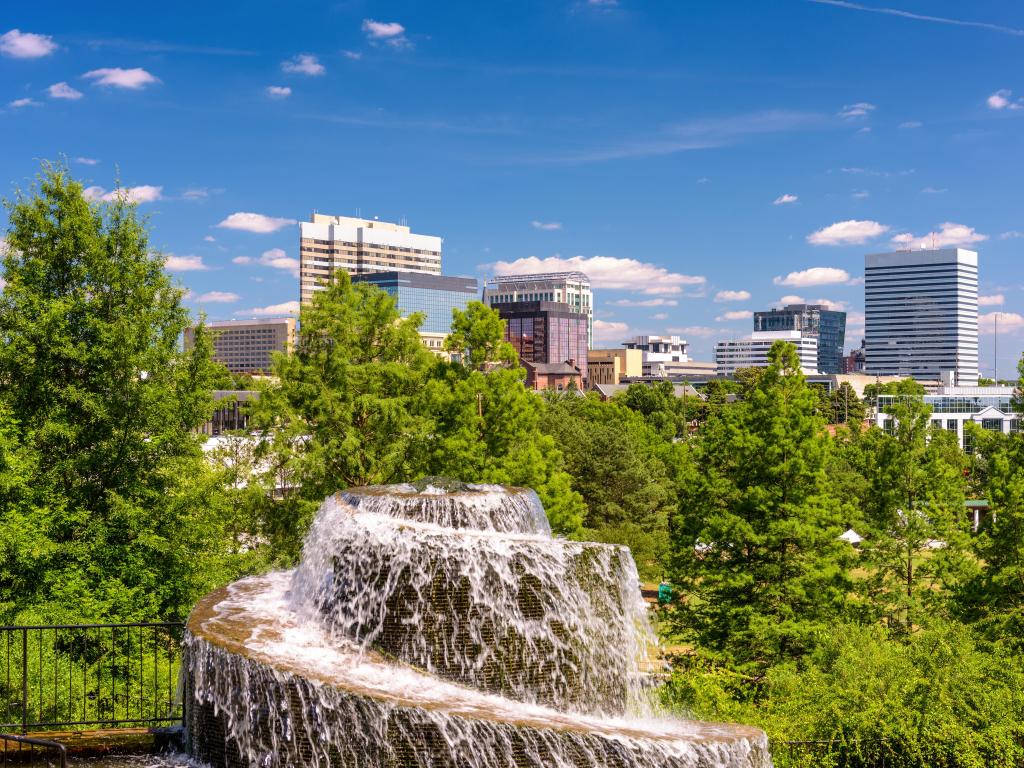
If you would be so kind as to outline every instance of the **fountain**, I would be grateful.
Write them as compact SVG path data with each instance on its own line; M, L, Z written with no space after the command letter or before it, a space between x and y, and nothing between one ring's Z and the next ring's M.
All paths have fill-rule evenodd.
M536 493L523 489L428 480L413 484L352 489L325 500L306 539L301 563L295 570L245 579L205 597L192 612L186 633L183 681L190 752L215 767L292 766L383 768L493 768L497 766L763 768L771 765L765 734L754 728L676 720L657 715L643 671L655 648L633 561L626 547L554 539Z

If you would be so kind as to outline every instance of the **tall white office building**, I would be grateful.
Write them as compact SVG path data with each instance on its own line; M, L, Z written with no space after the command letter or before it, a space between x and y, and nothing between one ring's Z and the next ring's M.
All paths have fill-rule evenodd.
M802 371L806 374L817 374L818 348L818 341L817 337L802 334L800 330L785 330L783 331L756 331L747 337L717 342L715 351L716 373L720 376L734 375L737 369L769 366L768 355L775 342L784 341L796 347Z
M313 213L310 222L300 222L300 299L303 304L310 302L315 291L324 289L337 271L345 271L352 275L394 271L424 273L437 275L441 274L441 258L442 238L413 233L407 225L376 220Z
M975 386L978 380L978 253L958 248L941 249L875 254L865 256L865 372L872 375L891 375L909 377L920 380L941 380L943 372L954 372L956 385Z

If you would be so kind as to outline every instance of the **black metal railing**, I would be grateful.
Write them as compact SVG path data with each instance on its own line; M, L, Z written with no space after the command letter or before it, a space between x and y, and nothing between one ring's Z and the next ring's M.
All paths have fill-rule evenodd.
M9 765L16 766L43 766L47 768L66 768L67 764L66 747L54 741L10 734L0 734L0 748L2 752L0 759L0 766L5 768Z
M182 710L176 696L183 624L179 622L25 626L0 626L0 730L16 730L23 734L32 730L150 726L182 721Z

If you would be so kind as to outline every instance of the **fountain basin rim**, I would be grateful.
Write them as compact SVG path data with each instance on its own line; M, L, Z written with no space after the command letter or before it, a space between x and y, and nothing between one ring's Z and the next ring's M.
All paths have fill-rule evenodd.
M301 677L313 683L400 707L412 707L443 712L451 716L533 728L540 730L569 731L615 739L634 739L659 742L731 743L740 740L766 745L768 740L762 730L749 726L693 721L655 719L650 721L581 715L563 712L539 705L524 704L435 678L417 669L389 660L372 651L351 652L352 664L378 665L377 673L419 677L448 692L449 699L426 698L408 690L380 690L344 674L330 674L298 657L287 659L271 655L259 647L269 641L285 642L286 631L294 626L285 621L276 621L257 608L261 599L283 599L282 582L293 572L279 572L261 577L250 577L212 592L197 603L186 625L188 635L223 651L241 656L276 673ZM338 652L327 647L325 655Z

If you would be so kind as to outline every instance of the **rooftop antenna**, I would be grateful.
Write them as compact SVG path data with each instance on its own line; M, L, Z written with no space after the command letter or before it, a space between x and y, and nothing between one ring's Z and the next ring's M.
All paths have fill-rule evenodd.
M356 212L356 217L358 218L362 218L361 213L361 208L359 207L357 207Z

